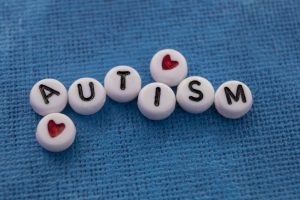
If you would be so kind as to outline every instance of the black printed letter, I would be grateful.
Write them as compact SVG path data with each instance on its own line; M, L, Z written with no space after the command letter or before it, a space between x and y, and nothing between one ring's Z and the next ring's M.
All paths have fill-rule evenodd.
M130 72L128 71L119 71L118 70L117 75L121 76L121 80L120 87L121 90L125 90L126 86L126 79L125 79L128 74L129 76Z
M246 98L242 85L238 84L240 85L237 86L236 95L233 94L231 90L227 87L224 88L224 89L226 96L228 104L231 105L232 103L231 97L235 102L239 101L241 95L242 101L244 103L246 103Z
M188 86L190 90L191 91L199 95L198 96L198 97L189 96L189 99L193 101L198 102L202 100L203 98L203 93L201 91L194 88L193 89L193 85L198 85L198 86L202 84L198 81L196 80L194 80L190 82Z
M80 84L77 85L80 98L84 101L88 101L92 100L95 96L95 92L94 85L92 82L89 82L90 92L91 93L89 97L84 97L82 87L82 85Z
M160 87L156 87L155 94L155 99L154 104L157 108L158 107L160 103L161 89Z
M55 94L55 95L59 96L60 94L61 93L45 85L41 84L39 87L41 93L44 101L46 103L44 104L49 104L49 100L48 100L51 96ZM47 94L46 94L45 90L49 91L51 93Z

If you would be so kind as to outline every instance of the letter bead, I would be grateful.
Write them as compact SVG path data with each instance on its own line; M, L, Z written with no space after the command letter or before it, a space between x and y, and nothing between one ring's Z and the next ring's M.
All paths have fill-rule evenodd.
M45 79L38 81L32 88L30 94L30 103L34 111L40 115L44 116L51 113L60 112L64 109L68 101L67 91L63 84L57 80L53 79Z
M213 104L214 100L214 89L211 83L206 79L202 77L198 76L193 76L185 79L179 84L176 95L177 101L182 108L184 110L191 113L198 114L196 113L201 113L205 111Z
M166 84L155 82L156 83L151 83L143 87L138 96L138 107L142 114L149 119L154 120L162 120L170 116L173 112L175 108L176 102L176 98L174 93L172 89L168 86Z
M251 109L253 101L251 92L248 86L245 84L239 81L228 81L224 83L217 89L217 90L215 94L215 106L218 112L223 116L227 118L234 119L235 119L239 118L243 116Z
M81 78L73 82L68 91L69 103L73 110L78 113L84 115L90 115L95 113L99 111L103 106L106 100L106 92L102 84L95 79L91 78Z
M131 101L136 98L138 94L141 89L141 79L139 74L134 68L127 66L119 66L112 68L106 75L104 81L104 86L106 90L108 96L112 99L118 102L122 103Z
M182 54L175 50L171 49L165 49L156 53L153 57L150 64L150 70L152 77L155 81L164 83L170 87L178 85L182 80L186 77L188 69L186 60L184 56Z
M65 150L70 147L73 143L76 135L76 128L72 120L67 116L63 114L59 113L52 113L42 118L37 127L36 134L36 138L38 143L44 148L49 151L54 152L60 152Z

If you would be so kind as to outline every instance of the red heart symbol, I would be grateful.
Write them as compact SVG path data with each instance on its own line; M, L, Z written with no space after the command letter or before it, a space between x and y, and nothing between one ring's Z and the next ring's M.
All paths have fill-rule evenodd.
M166 57L165 55L162 61L162 66L163 70L170 70L174 68L179 65L178 61L175 61L171 60L171 59L170 55L166 55Z
M64 123L58 124L57 124L52 120L51 119L48 123L48 129L49 135L53 138L57 136L65 129L65 125Z

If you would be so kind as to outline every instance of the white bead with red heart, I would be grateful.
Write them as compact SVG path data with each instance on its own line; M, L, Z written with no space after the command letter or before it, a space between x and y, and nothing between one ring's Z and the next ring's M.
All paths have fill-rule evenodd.
M153 79L158 82L164 83L170 87L178 85L187 75L188 69L187 63L185 57L179 52L173 49L165 49L156 53L153 57L150 64L150 72Z
M247 85L239 81L231 80L233 81L228 81L222 84L217 90L215 94L215 99L214 103L217 110L220 114L226 118L233 119L237 119L243 116L251 109L253 102L252 94L251 91Z
M122 103L131 101L136 98L138 94L141 89L141 79L139 74L134 68L127 66L117 66L113 68L106 74L104 81L104 86L106 90L108 96L112 99L118 102Z
M65 150L70 147L73 143L76 135L76 128L72 120L67 116L63 114L59 113L53 113L48 115L47 115L41 119L37 127L36 134L36 138L39 144L45 149L52 152L60 152Z
M176 103L176 99L175 95L173 91L170 87L163 83L162 83L154 82L156 83L151 83L143 87L139 94L138 99L138 107L142 114L147 118L153 120L162 120L170 116L173 112L175 108Z
M196 114L201 113L207 110L213 104L214 100L214 89L211 83L206 79L202 77L198 76L192 76L185 79L181 82L177 88L177 90L176 97L177 101L182 108L184 110L190 113Z
M53 79L45 79L38 81L32 88L30 94L30 103L34 111L40 115L44 116L51 113L60 112L64 109L67 103L68 99L67 91L65 87L62 83L57 80Z
M106 92L104 88L100 82L93 78L81 78L73 82L68 91L68 93L69 103L73 110L78 113L84 115L90 115L95 113L99 111L103 106L106 100Z

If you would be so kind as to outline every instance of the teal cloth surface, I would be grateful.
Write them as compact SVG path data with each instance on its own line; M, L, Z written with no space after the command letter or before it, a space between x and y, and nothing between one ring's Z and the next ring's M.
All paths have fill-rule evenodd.
M245 199L253 200L272 199L295 200L300 198L300 24L300 0L214 0L114 1L81 0L71 1L30 0L26 1L0 0L0 80L1 84L0 109L0 200L31 199L119 199L140 200ZM203 114L195 115L186 113L179 106L168 120L155 122L145 119L138 110L136 100L122 105L108 99L102 110L91 116L79 116L69 106L63 111L75 122L77 129L77 137L71 148L61 153L50 153L42 149L35 140L35 129L41 117L34 113L29 104L29 92L34 83L41 79L51 77L59 80L68 88L74 80L86 76L95 78L103 83L105 75L112 66L127 65L134 67L140 74L144 85L153 81L150 75L149 64L154 53L163 48L173 48L181 52L187 59L190 75L200 75L211 81L215 89L225 81L235 79L244 82L251 88L254 98L253 109L240 120L229 120L221 117L213 107Z

